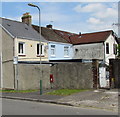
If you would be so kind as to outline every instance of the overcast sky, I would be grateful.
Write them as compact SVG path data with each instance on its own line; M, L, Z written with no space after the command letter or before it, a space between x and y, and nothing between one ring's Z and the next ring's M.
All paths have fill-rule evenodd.
M90 1L92 2L31 2L39 6L41 10L41 25L44 26L51 23L53 26L53 28L71 32L78 33L80 32L83 33L95 32L100 31L112 29L117 32L117 26L112 26L113 23L117 23L118 21L118 2L96 2ZM27 4L32 1L29 0L29 2L16 2L12 0L12 2L6 2L11 0L4 0L6 1L2 2L2 12L0 17L2 17L9 18L9 19L21 21L21 17L23 13L28 12L32 15L32 23L34 24L38 24L38 12L37 8L34 8L27 5ZM105 1L107 0L103 0Z

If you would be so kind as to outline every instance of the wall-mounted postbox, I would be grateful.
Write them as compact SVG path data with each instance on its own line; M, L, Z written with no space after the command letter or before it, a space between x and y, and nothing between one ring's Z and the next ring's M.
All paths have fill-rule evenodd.
M53 74L50 74L50 83L53 83L54 81Z

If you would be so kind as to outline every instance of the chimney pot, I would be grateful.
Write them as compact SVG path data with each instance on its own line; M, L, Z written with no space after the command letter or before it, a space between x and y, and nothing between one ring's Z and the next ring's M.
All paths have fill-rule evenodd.
M79 33L79 37L80 39L82 35L80 31Z
M81 32L79 32L79 36L81 36Z
M22 19L22 22L28 24L26 25L31 25L32 19L31 20L32 16L30 15L31 14L27 12L25 13L24 13L21 19Z
M48 27L46 28L52 29L52 25L50 24L45 26Z

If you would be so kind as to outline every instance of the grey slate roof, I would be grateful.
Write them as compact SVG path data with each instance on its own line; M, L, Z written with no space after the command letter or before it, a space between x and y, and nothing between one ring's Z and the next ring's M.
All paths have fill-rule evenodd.
M47 28L45 27L41 27L41 31L42 35L46 40L56 42L65 43L70 44L67 40L63 38L59 35L52 29ZM35 25L32 25L35 30L39 32L39 26Z
M35 30L31 27L33 26L28 26L28 25L22 22L15 21L4 18L0 18L1 21L2 19L2 24L1 25L11 34L15 37L21 38L24 39L35 40L39 41L39 33ZM46 41L48 40L45 40L43 36L41 36L41 41Z

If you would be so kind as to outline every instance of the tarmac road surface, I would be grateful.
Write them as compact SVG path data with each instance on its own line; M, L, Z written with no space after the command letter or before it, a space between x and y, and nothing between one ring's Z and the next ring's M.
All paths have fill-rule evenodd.
M75 107L67 106L63 105L59 105L47 103L34 102L28 101L19 100L7 99L2 99L2 115L117 115L117 113L115 112L103 110L97 109Z

